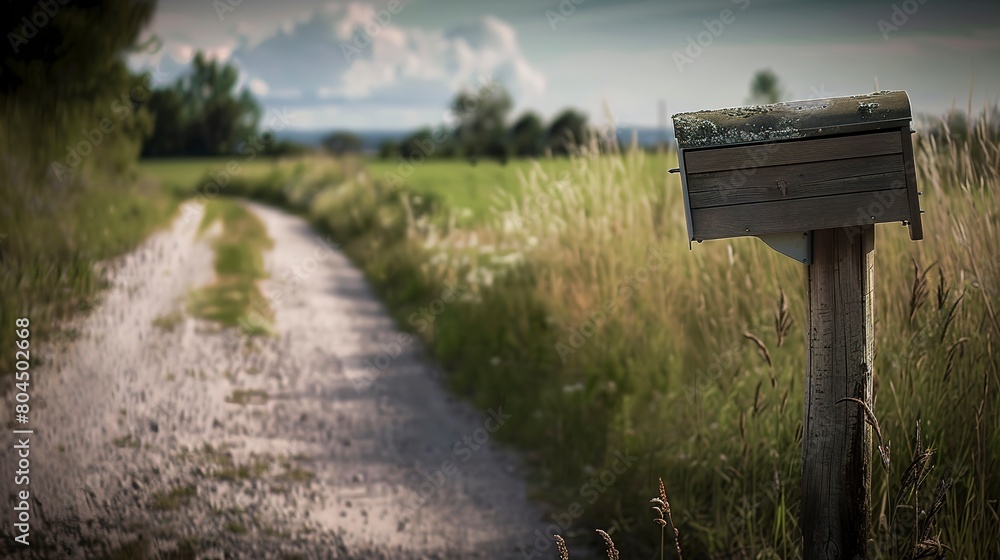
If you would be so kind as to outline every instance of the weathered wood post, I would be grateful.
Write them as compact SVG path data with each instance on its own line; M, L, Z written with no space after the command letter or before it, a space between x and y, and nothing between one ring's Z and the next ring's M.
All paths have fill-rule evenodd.
M850 560L867 558L866 544L869 530L872 433L861 408L852 398L872 406L874 342L874 223L899 222L909 226L911 239L923 239L910 133L911 110L905 92L879 92L874 94L679 114L673 117L686 212L690 242L750 235L759 237L775 250L809 266L806 392L804 409L801 523L805 559Z
M859 406L840 399L857 398L871 406L874 347L873 317L874 225L854 228L820 230L813 233L813 259L809 269L809 304L807 373L802 446L803 453L801 523L806 558L845 559L864 558L868 531L872 433Z

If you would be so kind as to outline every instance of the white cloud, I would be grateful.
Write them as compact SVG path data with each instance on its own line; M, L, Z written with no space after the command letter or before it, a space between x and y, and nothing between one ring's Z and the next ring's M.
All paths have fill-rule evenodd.
M288 0L284 3L244 2L221 21L211 7L198 0L162 3L147 36L156 35L164 42L161 50L131 55L129 61L132 68L156 67L168 73L170 81L186 70L196 51L204 51L209 59L234 62L242 71L237 87L247 87L266 105L290 106L328 117L362 117L389 127L424 119L439 121L456 90L476 87L484 77L503 83L517 100L538 100L546 89L546 78L525 55L513 26L491 15L436 29L400 25L400 14L388 14L384 0L327 1L323 0ZM402 10L415 9L412 0L402 0Z
M249 87L252 92L257 95L265 95L269 92L269 88L266 82L262 80L258 79L251 79L249 82Z
M195 50L192 46L184 44L174 44L169 48L168 53L171 58L176 62L185 64L190 62L194 56Z
M204 54L206 59L211 60L227 61L231 56L234 49L233 45L221 45L213 48L204 49Z
M537 94L545 90L545 78L524 56L513 27L491 15L440 32L401 26L391 21L381 24L375 9L367 3L352 2L315 11L309 20L288 22L280 31L255 45L245 44L233 51L232 57L249 79L262 80L271 86L271 92L290 86L302 90L305 98L338 100L409 99L411 103L444 106L451 94L461 88L474 86L479 78L489 76L504 83L515 94ZM382 22L388 12L381 11Z

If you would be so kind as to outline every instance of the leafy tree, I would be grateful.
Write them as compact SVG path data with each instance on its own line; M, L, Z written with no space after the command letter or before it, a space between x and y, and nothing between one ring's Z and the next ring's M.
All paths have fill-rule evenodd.
M238 69L231 64L207 59L200 51L193 59L190 72L178 80L171 89L157 91L146 106L153 112L161 131L155 131L144 147L143 155L221 155L233 153L238 145L253 134L257 127L261 112L260 108L247 89L238 92L236 88L239 77Z
M260 114L260 108L246 89L237 94L236 87L239 77L238 69L230 64L220 64L216 60L208 61L200 51L193 60L191 73L179 80L178 87L183 103L188 127L185 136L188 144L187 148L193 155L220 155L233 152L238 144L256 130Z
M400 153L400 144L398 141L391 139L387 139L379 145L378 157L382 159L389 159L393 158Z
M152 133L143 146L143 156L165 156L185 153L186 147L185 142L187 132L185 126L183 101L178 91L173 88L154 90L146 106L149 112L153 114L154 124Z
M570 153L572 147L583 144L588 140L587 123L587 115L572 109L566 109L556 117L550 125L547 132L547 144L553 154L564 155Z
M760 70L754 75L750 85L750 103L766 104L779 102L785 95L777 75L770 69Z
M485 156L491 156L505 161L507 154L505 139L505 122L512 105L510 95L501 87L484 87L475 92L461 91L452 102L451 109L459 119L454 134L458 152L474 163L478 159Z
M88 0L58 3L57 12L50 16L38 2L17 2L8 0L2 3L0 22L7 42L0 67L0 94L9 94L20 91L29 91L41 105L54 109L72 102L89 102L112 99L121 95L121 88L128 85L128 72L121 55L135 45L140 32L151 19L156 2L137 0Z
M290 140L285 139L265 144L263 154L269 156L292 156L303 155L313 151L311 146Z
M544 131L542 120L536 113L530 111L523 114L510 129L509 140L510 154L516 157L536 157L541 154L543 141Z
M436 147L433 140L431 128L422 128L404 139L401 143L399 148L399 152L402 157L408 159L417 154L427 157L434 154Z
M150 130L148 114L138 106L151 89L149 77L132 75L125 64L124 55L134 49L140 33L152 18L156 2L137 0L82 0L71 2L44 3L49 12L38 2L3 1L0 20L6 43L0 58L0 122L4 130L17 132L0 135L0 152L15 155L19 161L34 161L42 165L30 165L29 182L41 180L54 169L60 168L73 175L80 165L120 171L134 161L142 137ZM123 110L119 115L111 112L112 103L120 103ZM55 179L61 182L65 173L55 171ZM81 156L79 148L91 155Z
M363 141L361 137L350 132L344 131L337 131L325 137L321 142L324 149L331 154L336 155L343 155L349 153L358 153L362 151Z

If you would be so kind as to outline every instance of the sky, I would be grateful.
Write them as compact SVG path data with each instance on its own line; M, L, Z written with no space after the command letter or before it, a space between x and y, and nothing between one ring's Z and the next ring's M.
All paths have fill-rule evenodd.
M485 79L502 82L514 99L514 115L530 109L548 119L568 106L585 111L594 123L641 126L658 126L662 103L667 114L748 104L749 83L756 70L771 69L779 76L787 100L869 93L875 88L907 90L914 113L940 114L954 107L966 110L971 95L974 111L1000 96L1000 0L849 0L817 2L798 0L285 0L159 0L157 13L144 38L157 37L146 51L130 57L132 67L155 69L157 83L170 83L186 69L196 50L240 68L241 86L251 90L266 110L282 111L295 129L405 130L444 122L448 104L458 90L471 89Z

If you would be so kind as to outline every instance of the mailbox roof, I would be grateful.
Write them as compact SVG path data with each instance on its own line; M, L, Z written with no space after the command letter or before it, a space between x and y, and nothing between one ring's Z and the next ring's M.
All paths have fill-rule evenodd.
M825 136L883 128L900 127L912 118L907 94L903 91L880 91L872 94L788 102L676 114L673 118L675 136L680 149L715 147Z

